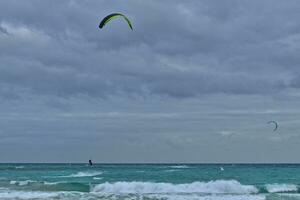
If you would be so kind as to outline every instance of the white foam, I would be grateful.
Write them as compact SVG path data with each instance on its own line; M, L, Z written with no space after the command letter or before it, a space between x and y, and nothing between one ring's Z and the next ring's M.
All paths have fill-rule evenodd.
M202 182L196 182L185 184L160 183L146 182L122 182L108 183L108 182L96 185L91 191L92 192L115 194L161 194L170 193L174 194L179 193L194 193L217 194L250 194L259 192L256 187L249 185L241 185L238 181L232 180L216 180L218 181Z
M267 191L271 193L287 192L294 192L298 190L297 185L291 184L267 184L266 187Z
M94 180L101 180L103 178L101 177L93 177Z
M179 195L175 194L177 195L147 195L145 196L149 199L168 200L264 200L266 199L265 195L223 195L197 195L193 194L185 195Z
M17 183L17 181L10 181L10 185L11 184L13 185Z
M31 182L33 181L25 180L27 181L19 181L19 185L22 186L27 185Z
M23 186L28 185L31 183L37 182L35 181L30 180L20 181L12 181L14 180L10 181L10 184L13 185Z
M158 195L154 194L146 194L141 196L139 195L107 195L91 193L73 192L44 192L22 191L15 191L8 190L4 191L0 191L0 199L3 200L34 200L32 199L39 200L60 200L58 199L65 200L81 200L88 199L92 200L101 199L113 199L136 200L145 199L168 200L265 200L265 197L262 195L252 195L248 194L244 195L208 195L186 194L162 194Z
M63 177L91 177L95 176L100 175L103 173L98 171L98 172L93 171L95 172L86 171L88 172L80 172L73 174L65 176L60 176Z
M22 166L16 166L15 169L24 169L26 167Z
M175 166L170 166L170 168L181 169L191 168L189 166L185 165L173 165Z
M45 199L52 198L58 195L57 194L57 193L38 192L34 192L16 191L1 191L0 194L0 199L26 199L24 200L31 199Z
M46 181L42 183L45 185L54 185L66 183L69 183L65 181L55 182L46 182Z
M37 183L37 181L30 180L22 181L12 181L14 180L10 181L11 186L12 185L25 186L30 184L31 183ZM46 182L39 182L45 185L55 185L65 183L69 183L65 181L54 182L50 182L44 181Z
M31 191L19 191L4 189L5 190L0 190L0 199L3 200L51 200L76 200L95 199L90 194L90 193L77 192L73 191L67 192L51 192Z

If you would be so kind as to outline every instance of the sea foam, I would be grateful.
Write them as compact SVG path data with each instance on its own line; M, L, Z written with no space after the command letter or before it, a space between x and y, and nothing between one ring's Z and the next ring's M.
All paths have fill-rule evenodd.
M264 195L253 195L249 194L239 195L205 195L187 194L189 195L183 194L172 194L166 195L162 194L164 195L145 195L146 198L150 200L266 200L266 196ZM129 197L128 200L130 199ZM140 198L135 198L138 199Z
M116 195L102 195L89 193L73 192L44 192L22 191L2 191L0 194L0 199L9 200L34 200L32 199L39 200L81 200L85 199L94 200L98 199L109 200L123 199L126 200L138 200L142 199L157 200L265 200L265 197L262 195L252 195L248 194L244 195L208 195L186 194L164 194L160 195L150 194L146 194L141 196L139 195L124 195L120 196Z
M89 198L89 194L87 192L87 194L79 192L51 192L31 191L21 191L7 190L5 191L0 191L0 199L7 200L43 200L41 199L50 200L64 200L87 199Z
M158 194L175 193L173 194L180 193L193 193L216 194L251 194L259 192L256 187L249 185L243 185L235 180L216 180L218 181L202 182L196 182L185 184L160 183L146 182L120 182L110 183L106 182L106 183L99 184L92 188L91 192L103 193L116 194Z
M185 165L173 165L175 166L170 166L170 168L180 169L184 169L191 168L189 166Z
M28 185L31 183L37 182L32 180L18 181L12 181L14 180L10 181L10 184L13 185L23 186Z
M19 191L5 191L0 193L0 199L27 199L25 200L34 199L46 199L57 196L57 194L55 193L41 192L37 192Z
M298 190L297 185L291 184L267 184L266 187L267 191L271 193L287 192L296 192Z
M88 171L86 172L80 172L73 174L65 176L60 176L63 177L91 177L95 176L100 175L104 172L98 172L100 171L96 172L95 171L93 172Z

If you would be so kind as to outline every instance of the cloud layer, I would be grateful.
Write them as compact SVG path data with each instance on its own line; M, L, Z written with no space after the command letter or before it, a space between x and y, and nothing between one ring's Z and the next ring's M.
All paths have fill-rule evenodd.
M300 47L299 2L295 0L285 2L274 0L261 1L257 0L247 1L232 0L224 2L216 1L132 1L124 2L95 0L85 1L74 0L50 1L29 0L25 1L10 0L0 2L0 95L3 124L0 134L4 151L12 153L2 155L4 161L17 161L21 158L31 161L45 160L56 161L56 156L65 146L71 149L60 162L68 158L72 161L81 161L86 155L99 150L110 153L106 156L94 155L101 161L149 161L144 158L146 154L150 161L215 161L208 158L214 156L216 161L223 161L222 157L231 161L244 161L237 152L253 142L258 145L257 149L265 152L271 158L274 154L271 150L264 148L267 144L278 141L271 136L260 144L257 142L264 131L265 122L274 117L282 120L284 124L293 124L286 129L287 135L280 137L280 141L294 142L292 138L297 138L295 121L297 116L293 111L299 107L298 102L300 82L300 58L298 54ZM122 20L113 21L101 30L97 27L102 18L112 12L122 12L132 20L134 31L130 30ZM32 158L29 155L36 151L35 147L24 152L24 156L19 154L27 145L35 144L37 149L45 147L45 153ZM151 147L154 143L158 146L157 150L167 152L159 159L155 150L145 150L139 155L134 154L134 147L140 149ZM192 152L204 151L208 148L213 156L192 157ZM274 150L288 153L283 145ZM118 156L118 151L113 149L123 150L127 155ZM208 147L215 144L218 149L214 152ZM218 142L221 138L228 138L229 142ZM222 154L224 148L229 148L233 150ZM10 149L10 145L20 146L15 150ZM98 143L89 142L87 138L95 139ZM254 152L249 159L256 160ZM235 145L233 141L237 141L243 145ZM234 121L242 119L237 126ZM78 146L85 150L79 153ZM79 157L70 157L73 153ZM173 155L180 155L178 160ZM207 146L200 141L206 141Z

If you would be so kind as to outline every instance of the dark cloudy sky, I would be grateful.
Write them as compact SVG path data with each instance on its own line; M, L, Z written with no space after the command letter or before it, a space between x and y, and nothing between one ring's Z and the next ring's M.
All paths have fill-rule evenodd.
M97 162L300 162L300 21L300 0L231 0L227 1L211 0L153 0L149 1L133 0L128 1L78 0L1 0L0 8L0 162L86 162L90 157ZM103 17L113 12L122 12L132 19L134 30L130 30L122 19L113 21L101 30L97 27ZM266 124L271 119L279 122L279 130L272 133L272 125Z

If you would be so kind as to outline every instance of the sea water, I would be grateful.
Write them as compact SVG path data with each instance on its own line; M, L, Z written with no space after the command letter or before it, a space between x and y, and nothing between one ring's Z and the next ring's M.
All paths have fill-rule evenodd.
M279 200L284 199L289 200L300 199L300 165L288 164L281 165L277 164L169 164L96 164L92 166L85 164L0 164L0 199L7 200L17 199L36 200L42 199L59 200L85 200L104 199L120 200L124 199L129 200L141 199L148 200L166 200L170 199L179 200L262 200Z

